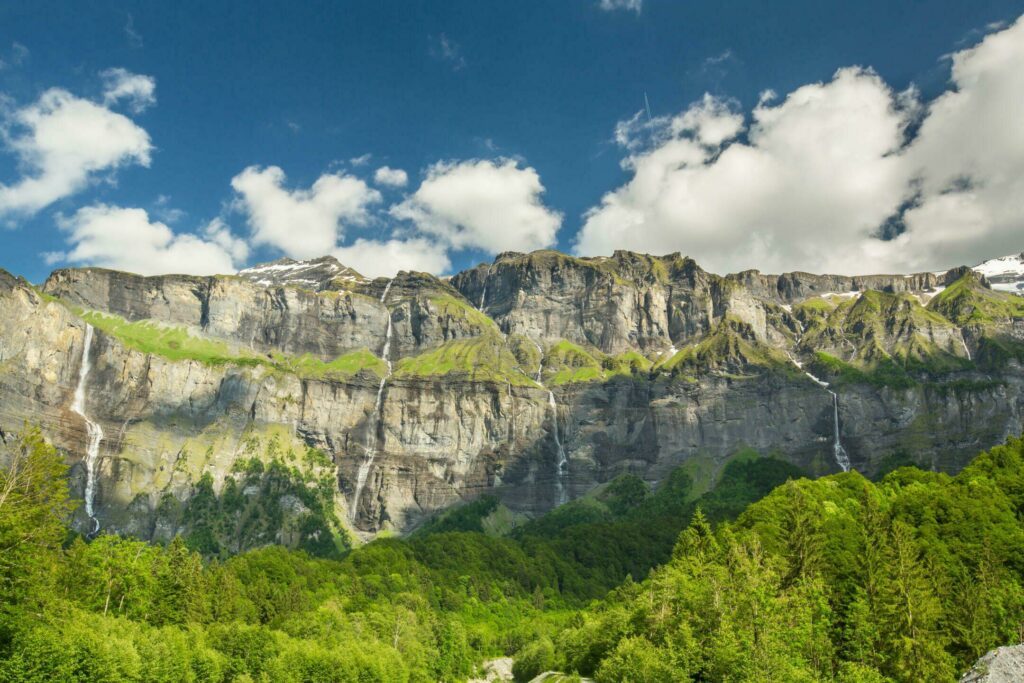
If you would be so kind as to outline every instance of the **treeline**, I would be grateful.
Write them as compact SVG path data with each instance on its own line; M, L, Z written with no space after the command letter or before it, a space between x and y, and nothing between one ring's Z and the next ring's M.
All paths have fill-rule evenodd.
M640 480L627 476L500 537L482 533L500 505L486 498L440 516L409 539L382 539L352 550L309 533L300 550L271 545L228 557L225 551L232 528L280 529L273 516L201 486L189 527L199 534L162 545L105 535L86 541L65 526L78 502L68 498L65 465L36 429L27 429L0 464L0 681L458 681L467 679L483 659L512 654L521 681L549 668L594 677L601 681L761 680L882 681L951 680L986 649L1018 640L1024 625L1024 443L1017 440L980 456L957 477L900 468L875 484L852 472L809 482L791 465L771 458L739 457L722 470L713 489L698 497L686 472L676 470L652 493ZM303 498L271 466L242 474L265 494Z
M469 505L410 540L382 539L335 559L339 544L303 544L307 552L270 546L223 558L226 533L246 518L267 518L267 514L240 516L229 489L216 498L204 482L186 513L192 518L190 535L162 546L106 534L89 541L70 533L65 524L78 502L68 499L65 465L37 430L29 429L13 447L0 479L0 681L463 681L483 658L514 654L539 636L553 638L586 602L620 583L628 573L639 579L669 557L676 536L696 506L689 477L679 471L653 495L637 478L621 477L594 498L574 502L499 539L470 529L498 503L492 499ZM725 470L717 487L698 501L727 517L796 472L776 459L735 462ZM281 485L271 469L244 473L247 485L263 482L265 491L296 495L293 484Z
M1014 439L979 456L956 477L907 468L897 470L875 485L854 472L815 480L790 481L750 507L733 523L714 527L699 513L677 541L670 561L641 583L628 581L605 600L571 618L570 626L552 638L543 636L526 646L516 661L517 679L552 668L592 675L599 681L899 681L952 681L989 648L1021 641L1024 631L1024 440Z

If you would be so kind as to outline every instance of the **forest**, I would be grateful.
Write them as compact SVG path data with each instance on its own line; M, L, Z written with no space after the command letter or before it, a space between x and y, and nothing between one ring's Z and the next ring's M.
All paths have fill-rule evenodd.
M1015 438L978 456L956 477L902 466L871 482L854 471L812 480L782 461L748 452L726 464L712 488L700 494L686 470L678 469L653 491L640 479L623 475L591 494L498 534L487 524L501 505L486 497L440 515L407 538L383 538L351 549L344 543L306 543L294 550L272 545L230 554L212 540L211 529L239 510L208 492L197 533L160 545L104 534L88 540L70 530L69 517L80 502L69 497L66 465L37 429L28 427L13 441L0 476L0 681L464 681L478 673L482 661L498 656L513 656L516 679L525 681L549 669L602 681L953 681L989 648L1020 642L1024 633L1024 441Z

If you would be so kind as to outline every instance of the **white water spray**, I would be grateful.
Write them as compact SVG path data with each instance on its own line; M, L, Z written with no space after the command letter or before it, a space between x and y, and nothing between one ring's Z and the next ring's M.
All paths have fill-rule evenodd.
M832 397L833 409L833 424L834 432L833 449L835 461L839 465L843 472L849 471L852 465L848 455L841 443L838 409L838 394L829 388L829 383L815 376L803 368L803 364L791 356L788 358L809 378L821 387L825 388Z
M100 444L103 438L103 432L99 424L91 420L85 413L85 393L87 380L91 367L89 358L94 330L91 325L86 324L82 356L80 366L79 381L75 391L71 410L82 417L87 426L86 465L85 510L88 517L93 522L92 535L98 532L100 527L99 523L95 516L94 506L96 481L96 468Z
M380 423L384 392L387 380L391 376L393 367L390 358L390 350L393 334L393 325L390 311L388 311L388 318L384 345L381 354L387 368L386 373L381 379L376 397L374 409L371 419L369 432L367 436L366 450L363 461L359 466L355 491L349 512L350 519L355 520L358 509L358 505L376 454L377 444L377 433ZM393 280L389 281L379 301L384 304L390 290Z

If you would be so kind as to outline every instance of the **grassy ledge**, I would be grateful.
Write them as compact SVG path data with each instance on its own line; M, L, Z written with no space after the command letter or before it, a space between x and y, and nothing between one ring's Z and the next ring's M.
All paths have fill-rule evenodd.
M104 333L115 338L127 347L143 353L156 355L172 361L190 360L210 365L262 366L310 379L347 379L367 370L380 377L387 371L385 363L366 349L353 350L331 361L324 361L309 354L291 356L275 352L268 357L247 350L237 351L224 342L193 336L185 328L164 325L148 320L131 322L114 315L78 309L74 312L83 320Z
M395 378L406 379L460 375L474 382L487 382L510 383L517 386L535 386L535 382L519 369L516 358L498 335L486 335L479 337L454 340L419 355L402 359L397 364L394 374Z

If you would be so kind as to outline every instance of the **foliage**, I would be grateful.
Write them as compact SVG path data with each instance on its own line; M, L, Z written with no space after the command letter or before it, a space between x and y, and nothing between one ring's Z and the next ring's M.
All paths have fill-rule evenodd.
M57 455L53 446L45 442L39 428L27 428L8 449L0 439L0 569L0 617L17 602L33 603L41 598L51 585L53 564L66 533L65 522L76 505L69 497L66 483L67 467Z
M217 525L246 518L225 491L215 496L208 480L185 510L194 533L163 546L107 535L61 544L70 510L60 458L35 430L27 428L0 470L0 567L0 681L464 681L484 658L515 654L514 672L519 681L555 669L604 681L759 680L816 681L948 681L986 650L1018 639L1024 619L1024 439L982 453L956 477L899 467L875 484L852 472L811 481L782 461L745 454L727 463L711 490L695 498L690 477L680 467L652 491L638 478L626 475L501 537L480 533L501 505L486 498L433 521L409 539L381 539L351 551L335 545L328 559L273 544L232 555ZM273 459L244 462L231 476L237 487L257 486L270 499L292 486L318 489Z
M628 582L579 616L554 639L558 667L605 680L784 680L933 681L952 680L988 648L1018 640L1024 621L1024 440L1015 439L982 455L956 477L899 468L874 485L854 472L813 480L790 481L750 507L733 523L716 528L700 513L680 536L670 561L639 585Z

